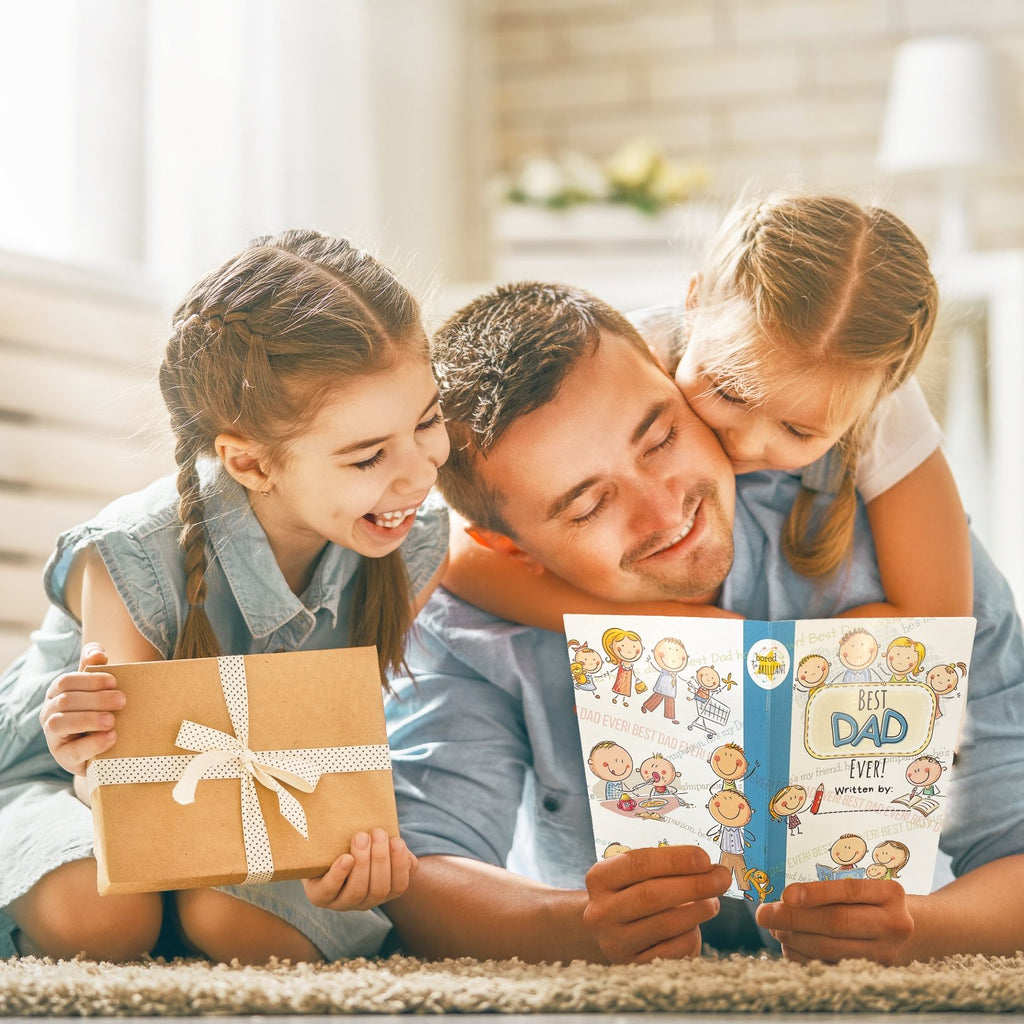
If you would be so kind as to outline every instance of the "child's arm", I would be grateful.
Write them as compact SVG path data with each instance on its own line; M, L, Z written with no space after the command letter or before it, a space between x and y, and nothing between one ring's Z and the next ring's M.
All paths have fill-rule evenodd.
M48 746L58 764L76 776L84 776L87 761L110 748L116 740L115 715L125 704L124 694L117 689L114 677L105 673L86 673L85 665L104 665L112 658L116 662L159 661L160 655L138 631L115 588L101 556L93 547L83 555L79 555L69 574L66 597L69 609L81 620L83 644L79 670L59 676L50 686L40 713L40 719ZM85 790L76 781L76 792L81 798ZM103 647L96 641L103 637Z
M550 573L532 570L514 557L486 548L466 534L463 522L454 514L448 567L442 582L445 588L476 606L514 622L559 632L563 629L562 615L567 613L676 615L735 618L739 616L714 606L669 600L642 602L616 602L582 591Z
M973 614L973 578L968 523L953 477L941 450L937 449L905 477L867 504L867 509L886 600L852 608L840 614L845 617L864 616L965 616Z

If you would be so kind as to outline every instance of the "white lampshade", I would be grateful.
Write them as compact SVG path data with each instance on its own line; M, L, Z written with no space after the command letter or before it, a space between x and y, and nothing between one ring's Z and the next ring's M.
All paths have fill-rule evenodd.
M1015 100L998 55L980 40L964 37L931 37L910 40L898 47L888 95L877 162L883 169L894 172L931 171L957 171L1007 160L1015 143Z

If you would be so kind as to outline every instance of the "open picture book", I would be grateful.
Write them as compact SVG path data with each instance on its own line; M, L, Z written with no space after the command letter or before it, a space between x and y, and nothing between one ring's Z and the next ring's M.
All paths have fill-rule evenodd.
M908 893L929 893L967 694L975 621L971 618L818 619L772 622L685 617L565 615L567 648L598 859L634 848L683 844L699 845L733 873L729 895L759 902L778 898L790 882L852 878L897 879Z

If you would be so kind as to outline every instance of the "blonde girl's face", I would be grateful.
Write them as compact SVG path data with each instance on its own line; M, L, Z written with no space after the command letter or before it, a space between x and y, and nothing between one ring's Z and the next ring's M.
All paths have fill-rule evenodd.
M438 468L448 458L449 444L438 399L438 389L426 362L410 356L389 369L346 382L328 396L308 429L288 445L285 455L269 472L270 494L253 494L253 506L276 552L317 550L328 540L367 557L381 557L396 549L411 531L417 512L435 483Z
M576 659L586 672L593 672L601 667L601 658L594 650L578 650Z
M875 377L867 378L861 388L850 388L844 409L836 409L830 398L835 383L831 371L823 370L817 375L801 372L789 381L776 365L771 369L778 382L756 405L732 389L707 368L702 348L708 343L692 340L677 369L676 381L691 408L716 434L737 475L765 469L795 471L817 460L840 440L878 391L878 381Z
M625 637L612 643L612 649L623 663L632 663L638 660L643 652L642 643L638 640L634 640L628 637Z
M913 648L905 647L893 647L886 653L886 661L892 671L896 674L907 674L913 672L917 666L917 654Z

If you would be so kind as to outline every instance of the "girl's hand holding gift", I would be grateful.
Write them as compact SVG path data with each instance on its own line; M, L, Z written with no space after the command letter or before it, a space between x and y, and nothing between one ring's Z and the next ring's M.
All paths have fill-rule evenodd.
M125 695L117 689L114 677L105 673L85 672L86 667L105 665L108 661L108 654L99 643L89 643L83 647L78 671L66 673L57 677L48 689L39 715L49 750L62 768L77 776L84 776L87 762L110 748L115 742L115 712L125 707Z
M313 905L336 910L368 910L403 894L408 887L411 876L418 866L418 861L400 837L389 837L383 829L374 829L371 836L364 832L357 834L352 840L351 851L341 855L323 876L302 880L307 897Z

